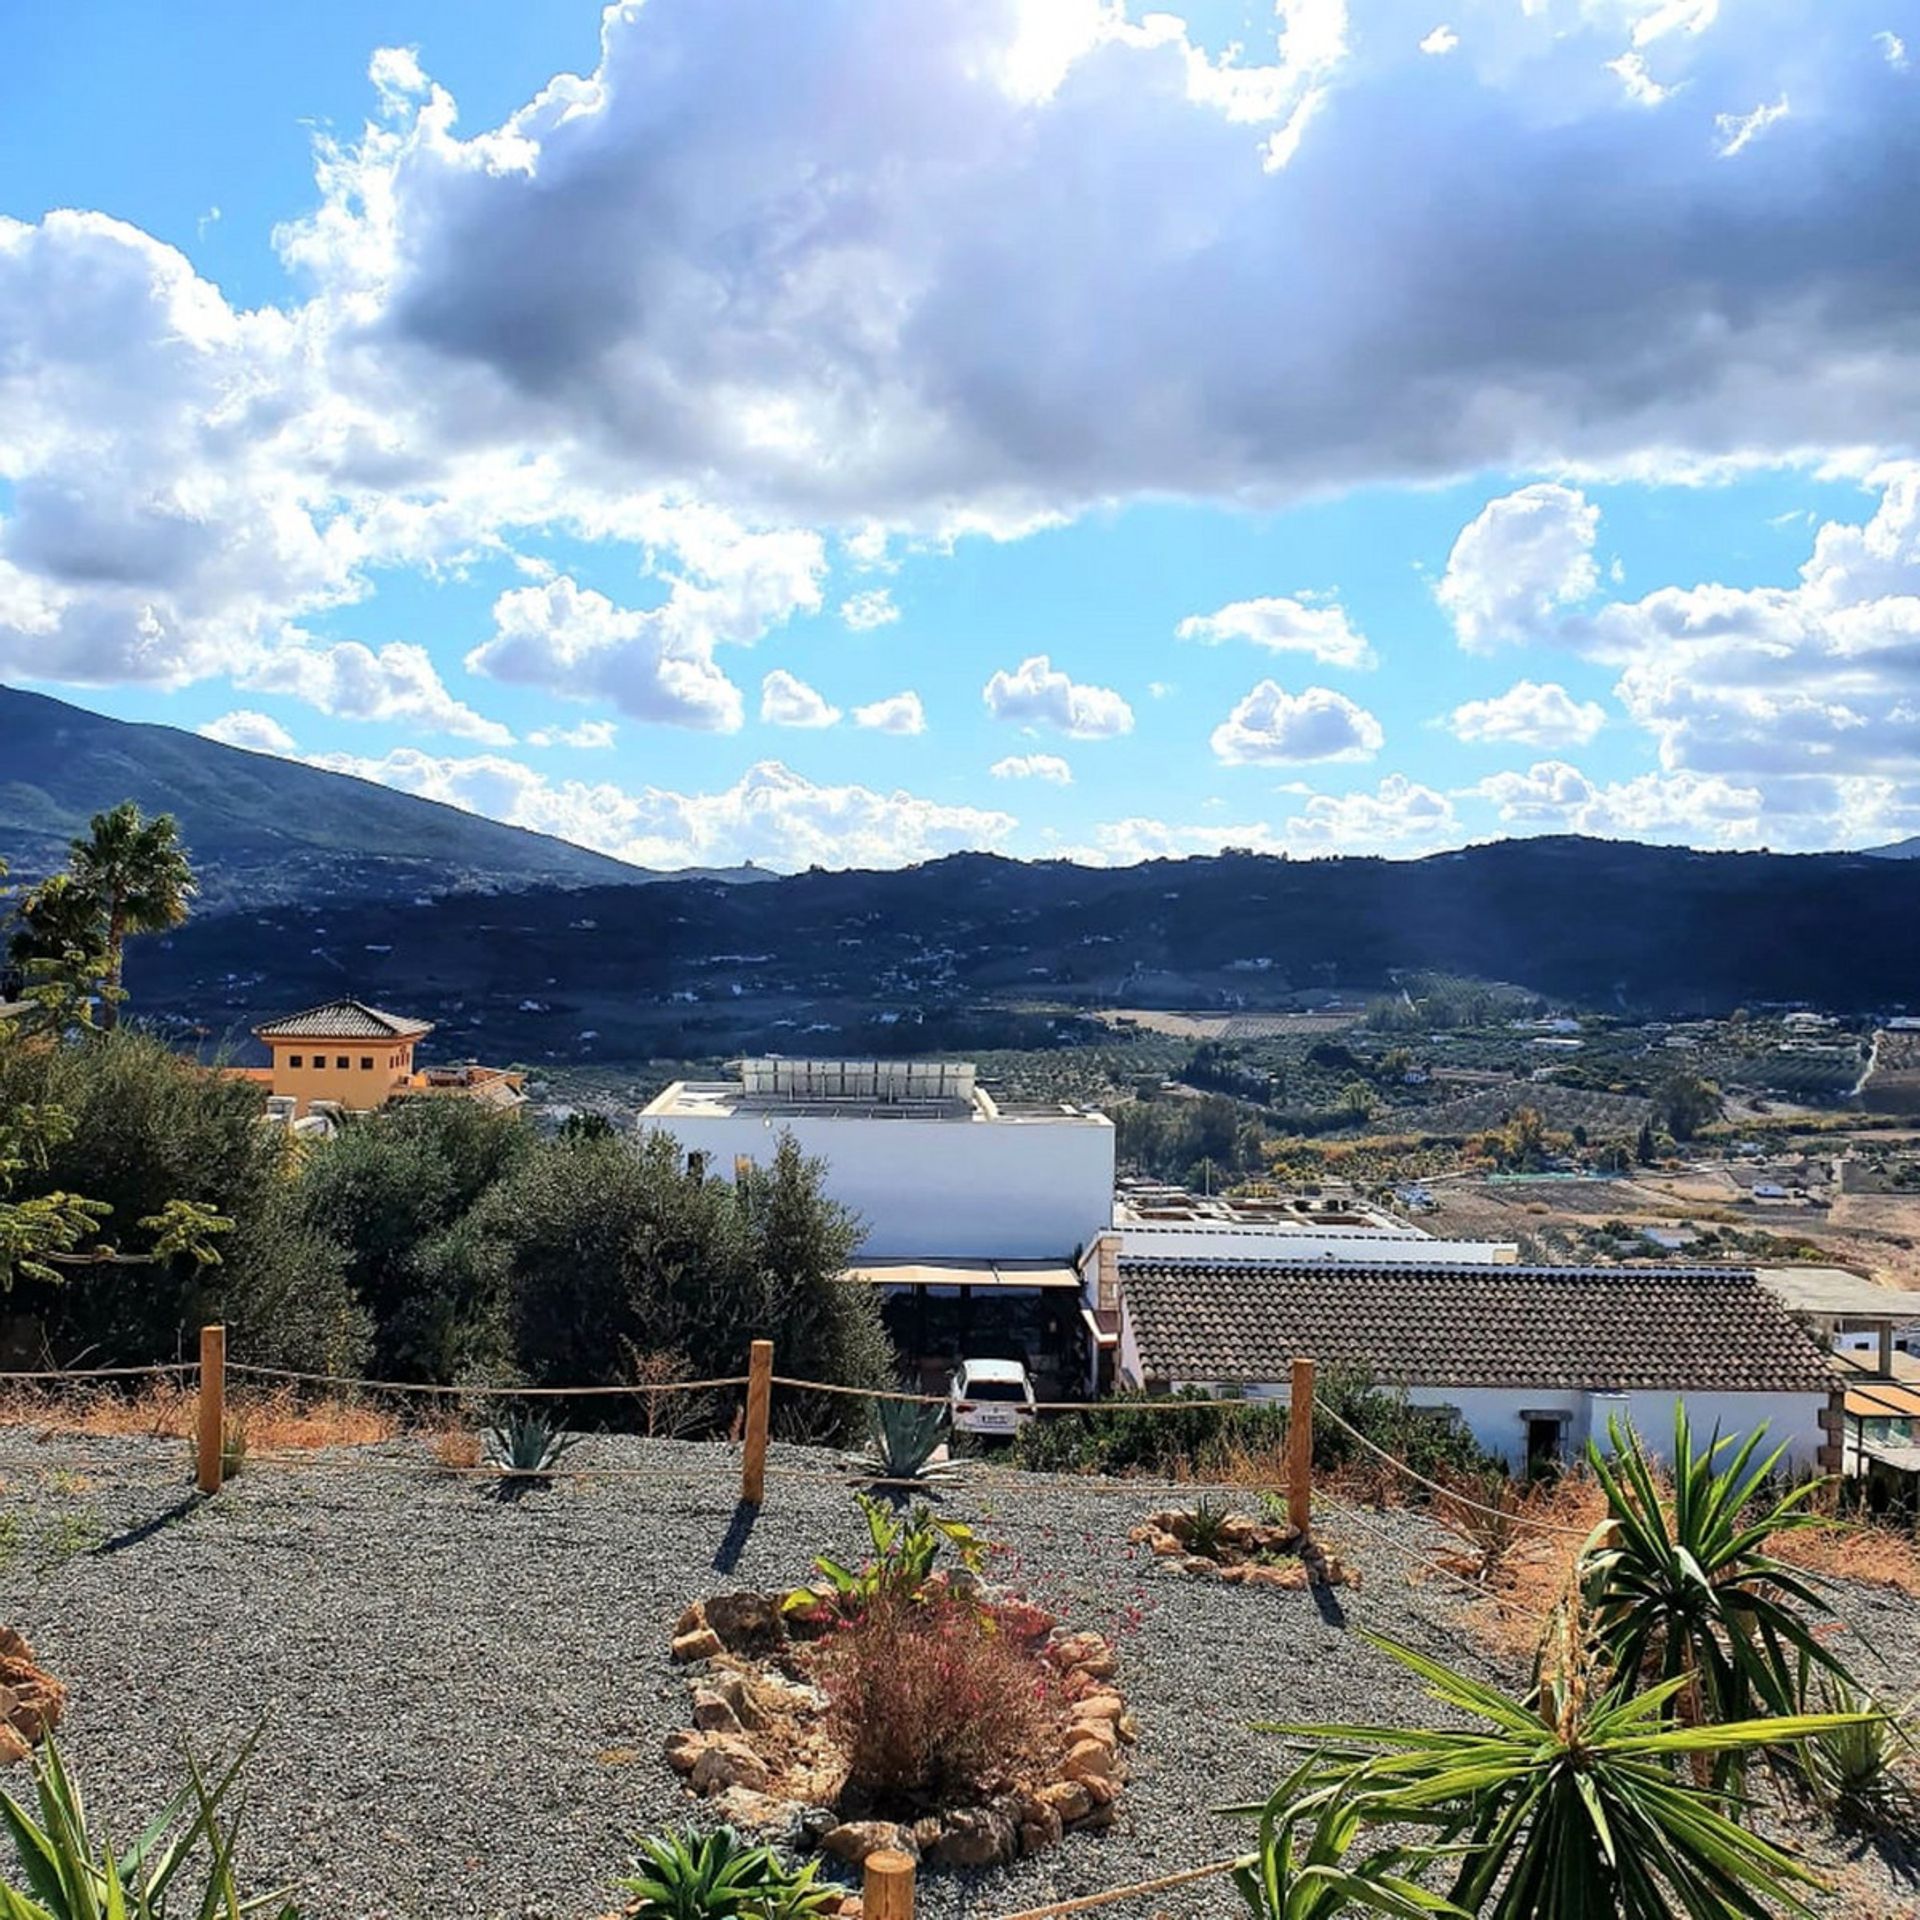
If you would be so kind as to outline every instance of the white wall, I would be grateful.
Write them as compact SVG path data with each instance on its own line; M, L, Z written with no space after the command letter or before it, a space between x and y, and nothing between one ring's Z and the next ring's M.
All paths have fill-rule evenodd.
M1255 1260L1265 1262L1399 1262L1432 1265L1512 1264L1518 1260L1518 1246L1512 1242L1441 1240L1411 1230L1405 1233L1318 1227L1304 1221L1299 1225L1230 1226L1201 1223L1121 1222L1122 1257L1129 1259Z
M642 1115L641 1127L673 1134L684 1150L706 1153L711 1173L729 1175L739 1155L770 1162L783 1131L791 1131L803 1152L827 1162L826 1190L868 1223L861 1258L1070 1259L1111 1221L1115 1137L1103 1116L942 1120L719 1112Z

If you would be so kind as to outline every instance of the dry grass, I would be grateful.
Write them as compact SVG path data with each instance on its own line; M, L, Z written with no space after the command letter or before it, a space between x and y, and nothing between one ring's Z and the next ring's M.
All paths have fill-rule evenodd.
M481 1465L483 1448L480 1433L455 1417L449 1417L425 1428L424 1437L436 1465L450 1473L463 1473L475 1470Z
M155 1381L132 1393L101 1387L63 1388L33 1383L14 1383L0 1394L0 1426L25 1426L47 1434L187 1439L194 1433L198 1406L197 1389L176 1382ZM230 1393L227 1403L228 1422L251 1452L361 1445L394 1439L402 1429L396 1416L373 1404L340 1398L304 1399L290 1387Z

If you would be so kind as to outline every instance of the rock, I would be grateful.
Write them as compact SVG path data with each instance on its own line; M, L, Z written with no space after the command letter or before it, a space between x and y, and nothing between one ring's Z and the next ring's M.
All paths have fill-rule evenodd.
M924 1852L939 1839L944 1829L942 1819L936 1815L927 1815L914 1822L910 1830L916 1850Z
M700 1630L707 1625L703 1603L696 1601L689 1605L681 1614L674 1628L673 1637L678 1638Z
M1086 1721L1076 1719L1070 1722L1067 1731L1068 1748L1090 1741L1112 1751L1118 1746L1117 1728L1113 1721L1105 1719Z
M860 1865L871 1852L885 1849L901 1851L917 1858L920 1850L912 1835L896 1823L880 1821L841 1822L824 1833L819 1841L822 1850L850 1864Z
M792 1808L786 1801L738 1785L723 1790L715 1800L715 1809L725 1822L736 1827L762 1830L789 1827Z
M1184 1571L1190 1575L1202 1578L1218 1578L1222 1572L1221 1564L1217 1561L1202 1555L1192 1554L1184 1557L1179 1563Z
M1071 1824L1084 1817L1094 1804L1085 1782L1073 1780L1060 1780L1040 1787L1033 1796L1034 1800L1054 1813L1064 1824Z
M1249 1583L1287 1590L1303 1590L1308 1584L1307 1570L1301 1562L1295 1561L1276 1565L1262 1565L1251 1568L1249 1572Z
M1063 1834L1064 1822L1058 1810L1044 1803L1037 1803L1029 1797L1022 1810L1024 1816L1020 1821L1017 1835L1020 1854L1029 1855L1058 1844Z
M1251 1565L1243 1562L1222 1566L1219 1571L1219 1577L1222 1582L1229 1584L1246 1584L1253 1570Z
M1112 1827L1117 1817L1117 1809L1110 1798L1107 1802L1093 1805L1087 1814L1073 1824L1076 1831L1087 1832L1102 1831Z
M700 1758L712 1743L710 1736L688 1730L679 1730L669 1736L665 1744L664 1753L668 1764L680 1773L691 1774Z
M1063 1768L1064 1779L1083 1783L1111 1779L1116 1768L1116 1757L1112 1748L1096 1740L1084 1739L1075 1742L1069 1750Z
M0 1628L0 1691L5 1697L4 1711L0 1711L0 1731L11 1737L0 1741L4 1753L0 1765L24 1758L29 1750L40 1743L60 1721L67 1695L63 1685L39 1666L27 1641L13 1628Z
M725 1650L718 1636L709 1628L701 1628L674 1638L671 1644L671 1655L676 1662L689 1663L714 1658Z
M1126 1710L1125 1703L1119 1694L1110 1690L1102 1690L1082 1696L1073 1706L1072 1717L1076 1720L1100 1720L1117 1721Z
M1230 1515L1220 1525L1219 1538L1227 1546L1243 1549L1253 1545L1262 1530L1259 1523L1250 1516Z
M1056 1625L1055 1617L1043 1609L1017 1597L996 1601L993 1609L994 1615L1002 1630L1011 1637L1024 1643L1043 1639Z
M1128 1745L1135 1744L1140 1736L1138 1722L1133 1712L1129 1711L1122 1715L1116 1723L1116 1730L1121 1741Z
M1086 1786L1091 1802L1096 1810L1110 1808L1117 1799L1121 1784L1117 1778L1095 1778L1089 1779L1082 1783Z
M769 1769L757 1751L746 1740L733 1736L718 1735L710 1737L705 1749L696 1760L690 1776L692 1786L698 1791L710 1794L734 1787L744 1787L756 1792L764 1790L770 1783Z
M960 1809L947 1816L940 1836L928 1852L932 1864L957 1867L981 1867L1013 1858L1019 1847L1018 1829L1005 1812L996 1807Z
M743 1730L742 1720L723 1691L709 1687L695 1687L693 1695L693 1717L696 1728L711 1733L740 1734ZM735 1677L735 1686L741 1685Z
M712 1596L704 1602L706 1625L728 1651L739 1653L761 1653L780 1645L786 1638L785 1624L778 1604L764 1593L747 1590Z

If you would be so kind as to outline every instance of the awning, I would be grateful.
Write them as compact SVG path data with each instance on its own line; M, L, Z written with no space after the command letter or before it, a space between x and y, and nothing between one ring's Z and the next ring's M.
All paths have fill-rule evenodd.
M965 1287L973 1290L1010 1289L1080 1289L1083 1281L1075 1267L1068 1263L1037 1261L897 1261L868 1261L847 1269L841 1277L851 1282L894 1287Z

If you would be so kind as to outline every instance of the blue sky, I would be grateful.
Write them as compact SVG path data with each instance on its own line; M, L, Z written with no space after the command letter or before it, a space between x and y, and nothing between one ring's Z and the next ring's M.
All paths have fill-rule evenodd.
M912 20L880 1L660 0L623 7L440 0L305 9L81 3L11 16L0 42L0 678L350 771L590 843L644 863L892 864L970 845L1112 861L1244 843L1298 852L1420 853L1506 832L1583 831L1726 846L1871 845L1920 830L1920 362L1911 210L1920 191L1920 86L1895 0L1306 0L1128 12L1090 0L929 0Z

